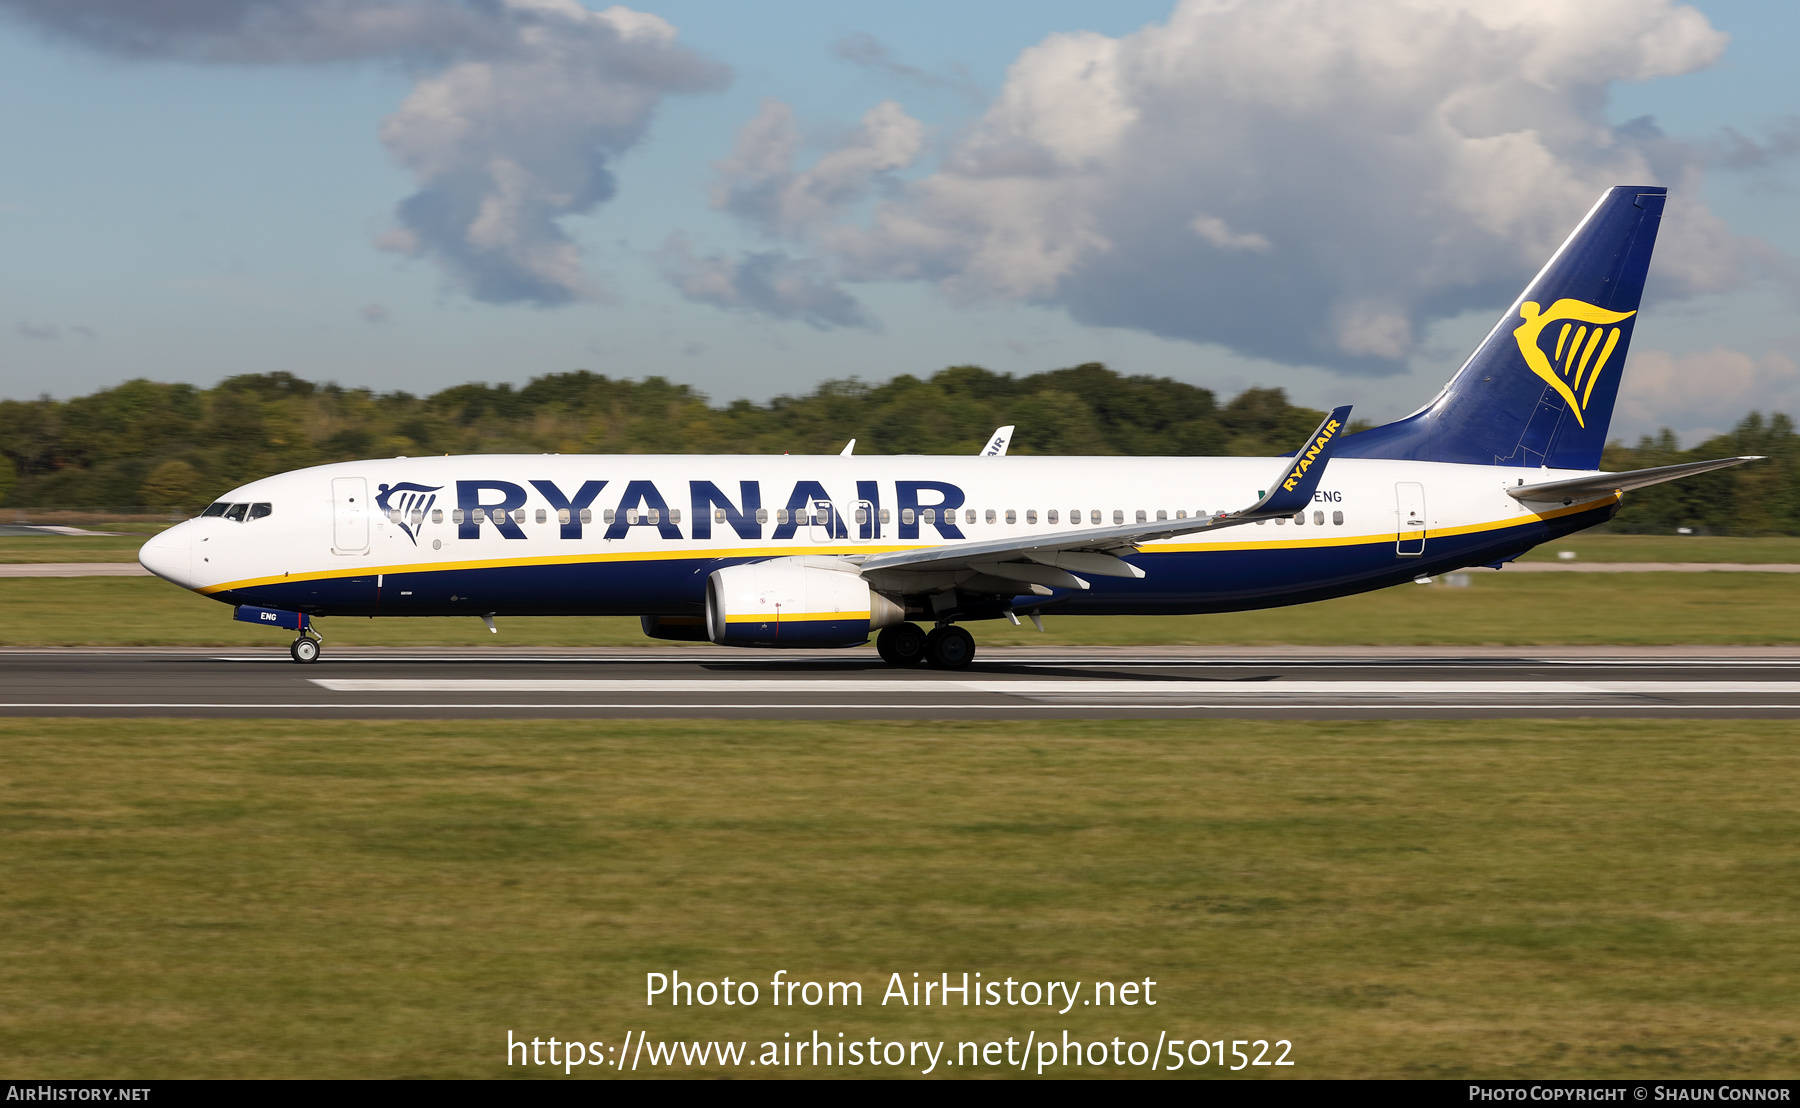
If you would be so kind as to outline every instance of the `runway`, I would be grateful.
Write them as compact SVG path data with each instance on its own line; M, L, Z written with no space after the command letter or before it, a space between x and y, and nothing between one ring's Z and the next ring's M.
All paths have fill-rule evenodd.
M0 716L442 719L497 718L939 719L943 720L1265 718L1310 719L1549 718L1800 718L1800 651L1791 648L1371 649L1022 648L985 650L968 671L891 670L867 651L771 653L715 649L493 651L344 649L311 666L293 664L282 648L263 650L116 649L0 650Z

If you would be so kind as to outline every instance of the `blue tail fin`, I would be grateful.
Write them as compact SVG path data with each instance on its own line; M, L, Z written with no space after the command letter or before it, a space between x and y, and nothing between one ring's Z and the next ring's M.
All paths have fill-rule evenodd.
M1430 404L1405 419L1343 439L1337 456L1596 470L1604 444L1666 196L1664 187L1615 186L1604 195L1447 386Z

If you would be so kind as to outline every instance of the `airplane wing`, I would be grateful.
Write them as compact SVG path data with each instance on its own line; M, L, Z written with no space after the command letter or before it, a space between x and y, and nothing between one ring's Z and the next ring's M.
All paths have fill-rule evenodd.
M1741 456L1736 457L1614 473L1604 473L1586 477L1513 487L1506 490L1509 495L1521 501L1560 501L1564 503L1642 488L1692 475L1763 459L1763 456Z
M1007 425L997 429L983 448L978 452L978 456L1004 456L1016 425Z
M1014 537L978 542L968 542L867 556L860 564L863 575L884 571L941 571L970 570L1005 581L1087 590L1089 584L1069 570L1103 576L1142 578L1145 572L1117 557L1122 553L1135 553L1141 543L1287 516L1307 508L1352 410L1346 405L1331 412L1283 470L1281 477L1261 500L1241 512Z

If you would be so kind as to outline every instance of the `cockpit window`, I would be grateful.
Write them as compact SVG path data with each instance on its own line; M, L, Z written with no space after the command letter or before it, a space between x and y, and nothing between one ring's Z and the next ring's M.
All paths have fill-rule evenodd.
M228 520L242 522L249 505L240 503L230 505L224 516Z
M250 520L255 520L267 517L272 514L272 505L267 502L258 502L250 505L250 510L247 518Z
M216 502L207 507L201 514L201 518L222 516L231 505L226 502Z

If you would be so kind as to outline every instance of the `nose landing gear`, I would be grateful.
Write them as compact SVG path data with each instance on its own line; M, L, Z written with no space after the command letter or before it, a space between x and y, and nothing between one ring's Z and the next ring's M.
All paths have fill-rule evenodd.
M296 663L308 664L316 662L320 654L320 641L310 635L305 634L291 642L290 653Z

